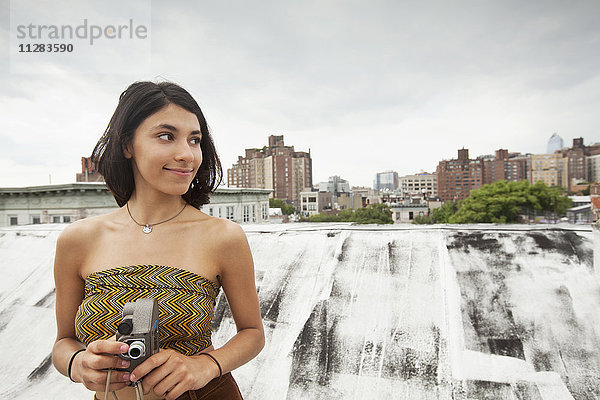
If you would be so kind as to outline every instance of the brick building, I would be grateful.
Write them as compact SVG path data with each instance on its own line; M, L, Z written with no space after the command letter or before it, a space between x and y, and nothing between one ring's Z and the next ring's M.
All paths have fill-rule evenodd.
M517 182L523 180L528 179L528 162L530 162L530 158L519 153L510 153L505 149L500 149L495 151L495 157L492 159L488 158L484 159L483 178L483 184L489 184L501 180L512 181Z
M595 171L590 170L590 158L594 159L594 156L600 155L600 142L586 147L582 137L573 139L572 147L563 149L559 153L564 159L564 165L565 175L561 185L571 191L576 191L579 183L586 182L592 182L598 179L595 175Z
M571 191L576 184L580 182L586 182L588 179L586 156L588 152L583 143L583 138L574 138L572 147L562 151L563 155L567 160L567 189Z
M82 172L76 174L76 182L104 182L104 179L96 169L95 163L88 157L81 157Z
M312 160L309 152L295 151L293 146L285 146L283 135L271 135L268 139L268 145L261 148L245 149L245 156L239 156L237 163L227 170L228 187L249 188L256 188L273 189L272 197L285 200L300 208L300 192L312 190Z
M482 158L473 159L469 159L468 149L462 149L458 150L458 159L440 161L437 168L438 190L438 195L441 201L456 201L464 199L468 197L471 190L477 189L483 185L484 162Z

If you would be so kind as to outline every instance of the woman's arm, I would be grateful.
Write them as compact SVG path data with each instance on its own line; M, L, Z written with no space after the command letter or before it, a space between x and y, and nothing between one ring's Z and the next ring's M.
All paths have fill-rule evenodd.
M221 278L221 283L227 298L237 329L237 334L222 347L209 353L219 362L224 374L246 363L256 356L264 346L264 333L256 289L252 256L245 234L239 225L229 221L219 220L219 228L215 235L215 243L214 250ZM175 399L186 391L198 389L204 386L211 380L219 375L219 370L214 362L209 357L200 355L186 357L172 350L166 350L154 355L134 370L132 374L132 380L144 378L144 392L153 392L170 400Z
M84 282L79 273L80 262L84 259L86 251L86 238L90 237L82 223L75 222L67 227L61 234L57 241L54 268L54 273L56 292L56 307L57 335L52 354L52 360L55 367L62 374L68 377L68 366L72 356L78 350L86 348L83 344L77 340L75 333L75 317L82 300L84 291ZM77 382L82 382L89 390L105 390L106 374L102 369L120 366L118 357L104 354L120 354L123 343L101 340L91 343L85 351L76 355L71 366L71 378ZM124 380L124 374L118 373L111 376L111 390L119 390L126 386L125 382L129 382L129 375Z
M251 252L243 229L237 224L227 221L224 228L225 233L217 254L220 261L221 279L222 286L227 298L237 329L237 334L223 346L211 353L220 363L224 373L235 369L253 359L264 347L264 331L260 313L260 308L255 283L254 266Z

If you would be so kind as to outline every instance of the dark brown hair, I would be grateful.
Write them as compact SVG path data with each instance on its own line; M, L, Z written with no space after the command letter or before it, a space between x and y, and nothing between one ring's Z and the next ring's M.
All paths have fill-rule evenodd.
M144 120L164 107L170 104L174 104L183 108L197 116L202 135L200 142L203 159L199 169L188 190L182 197L191 205L197 208L209 202L209 194L214 192L222 180L222 167L218 156L204 116L198 104L187 91L178 85L170 82L134 82L120 96L118 105L104 133L94 148L92 158L119 206L125 205L133 192L135 185L131 161L125 157L123 149L132 142L135 131Z

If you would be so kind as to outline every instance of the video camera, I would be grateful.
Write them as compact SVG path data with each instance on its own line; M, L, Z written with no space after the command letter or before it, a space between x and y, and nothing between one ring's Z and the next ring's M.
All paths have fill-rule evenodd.
M125 303L122 314L123 318L117 327L116 340L128 344L129 348L127 352L119 355L122 358L130 361L130 366L123 370L131 373L135 368L151 356L159 351L158 319L159 313L158 303L156 299L150 298L143 298L133 302Z

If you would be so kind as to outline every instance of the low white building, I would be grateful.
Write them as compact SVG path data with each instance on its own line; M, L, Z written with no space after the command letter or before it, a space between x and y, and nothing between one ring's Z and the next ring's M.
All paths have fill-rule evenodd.
M49 223L67 223L87 217L108 213L117 207L116 202L104 183L89 183L76 183L15 188L0 188L0 226L23 225Z
M392 218L395 224L400 223L412 223L415 218L419 216L424 217L429 215L429 208L427 203L407 203L394 203L389 205L392 212Z
M0 226L54 223L69 223L86 217L104 214L118 208L114 198L104 183L92 182L75 183L14 188L0 188ZM210 198L211 202L200 209L206 213L217 217L229 219L239 223L267 223L269 219L269 199L270 189L230 188L220 187Z
M232 220L238 223L265 223L269 222L269 196L273 189L245 188L219 187L216 192L210 196L210 203L203 206L201 210L212 216Z

